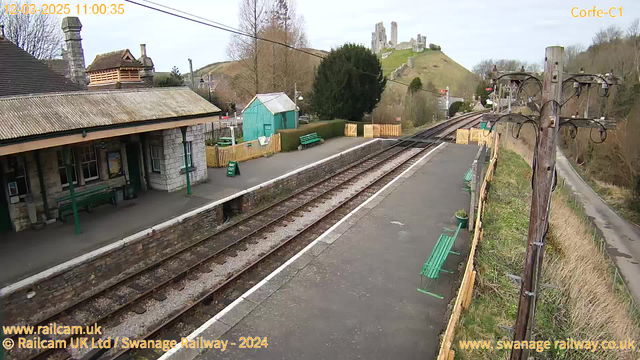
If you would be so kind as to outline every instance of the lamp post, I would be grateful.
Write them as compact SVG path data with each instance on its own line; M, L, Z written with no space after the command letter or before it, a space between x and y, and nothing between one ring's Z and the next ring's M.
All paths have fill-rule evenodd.
M298 99L299 100L301 101L305 99L300 95L299 97L299 94L297 90L297 83L294 83L294 93L295 113L295 128L297 129L299 125L299 115L297 103Z

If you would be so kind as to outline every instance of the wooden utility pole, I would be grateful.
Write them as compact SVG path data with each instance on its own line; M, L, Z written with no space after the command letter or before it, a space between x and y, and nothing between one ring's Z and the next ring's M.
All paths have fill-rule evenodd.
M560 120L560 107L562 92L564 48L558 46L546 47L545 58L545 69L543 81L542 100L538 133L537 138L537 151L534 155L535 161L527 250L525 260L515 328L514 341L523 341L529 339L535 313L536 300L539 294L538 282L540 277L545 244L545 238L548 228L548 218L550 209L552 188L554 180L556 157L556 145ZM526 360L528 356L528 351L520 349L512 349L510 360Z

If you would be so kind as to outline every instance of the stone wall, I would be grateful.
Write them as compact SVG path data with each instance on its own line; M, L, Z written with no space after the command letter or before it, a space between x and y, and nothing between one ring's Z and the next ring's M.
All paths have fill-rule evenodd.
M209 236L223 221L222 204L176 224L148 234L119 247L71 267L65 271L45 278L32 285L3 296L4 324L20 324L25 317L37 315L37 320L42 320L58 311L94 294L173 253Z
M251 211L275 199L286 195L311 184L321 179L331 175L372 153L392 145L392 142L386 141L375 141L331 160L279 180L269 185L247 194L243 195L241 201L241 211L244 213Z
M172 192L186 187L186 175L183 166L183 149L182 134L180 129L163 130L163 145L165 161L165 166L166 188L162 189ZM190 169L190 181L192 185L206 180L208 176L206 161L206 150L204 138L204 124L191 126L187 129L186 140L191 142L192 150L192 166Z

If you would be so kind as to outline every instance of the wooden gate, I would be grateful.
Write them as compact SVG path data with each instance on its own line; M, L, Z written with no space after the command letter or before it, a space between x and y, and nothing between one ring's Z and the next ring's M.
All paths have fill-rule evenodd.
M350 137L357 137L357 124L346 123L345 126L345 136Z
M374 132L373 125L369 124L365 124L367 125L364 125L364 138L373 138L374 136Z

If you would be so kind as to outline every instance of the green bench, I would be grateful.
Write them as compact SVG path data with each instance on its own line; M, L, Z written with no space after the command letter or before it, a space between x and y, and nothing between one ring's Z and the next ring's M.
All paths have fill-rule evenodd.
M469 168L469 169L465 174L463 178L463 180L466 184L466 188L463 189L466 191L471 191L471 187L470 184L472 177L472 168Z
M312 146L323 142L323 139L316 133L313 133L305 135L299 137L301 146L301 148L304 148Z
M76 191L74 192L77 208L79 209L83 208L90 212L94 206L107 202L116 203L115 198L115 192L107 186L102 186L96 187L89 189ZM64 215L73 213L71 199L70 195L62 197L56 199L59 212L59 218L64 221Z
M435 297L443 300L443 296L432 292L428 289L430 284L437 281L441 272L452 273L454 272L442 268L449 254L461 255L459 253L452 250L454 244L462 225L460 223L451 237L445 233L441 234L426 263L423 265L421 273L421 283L418 291ZM444 228L444 232L452 232L454 231Z
M218 143L217 143L219 147L227 147L232 145L232 138L230 137L220 137Z
M471 181L472 177L472 168L469 168L469 169L465 174L463 178L464 181L468 183L469 182Z

